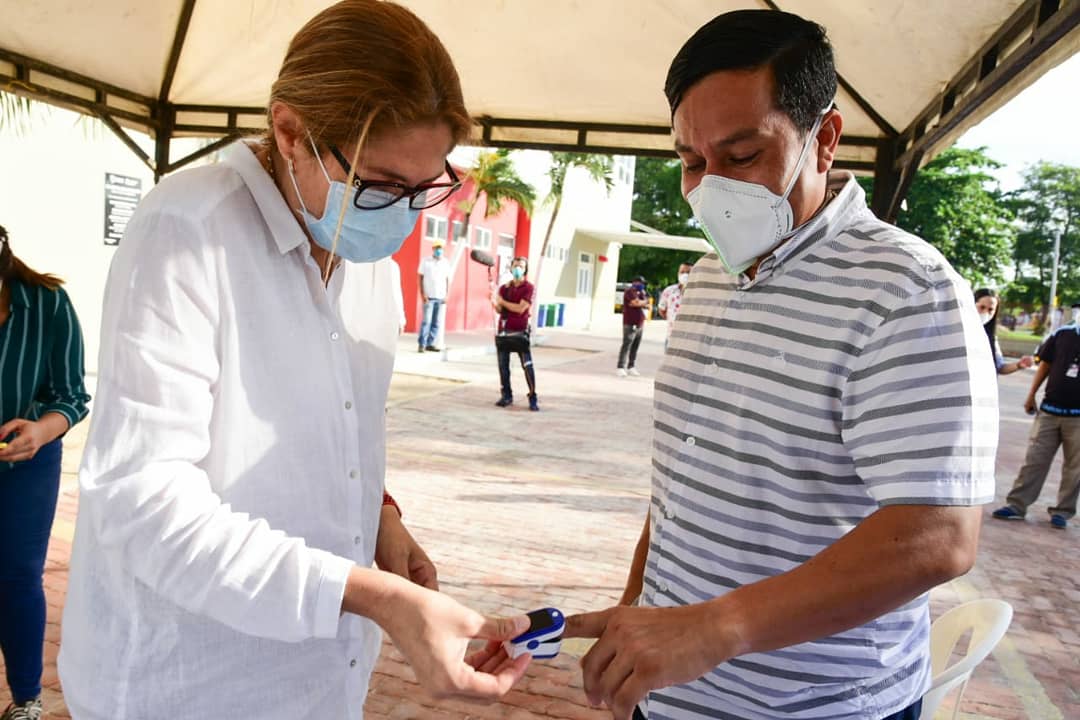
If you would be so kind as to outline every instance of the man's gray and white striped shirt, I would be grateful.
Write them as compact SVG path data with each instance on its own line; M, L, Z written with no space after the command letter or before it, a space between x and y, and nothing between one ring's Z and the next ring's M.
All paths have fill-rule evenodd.
M862 190L850 175L839 175L842 186L828 206L761 265L754 280L727 274L713 254L701 260L692 272L655 390L651 531L643 603L657 607L696 603L795 568L840 538L881 507L894 504L973 505L991 501L997 434L997 391L994 364L967 285L932 246L881 221L868 210ZM901 710L924 693L929 681L928 604L925 595L865 625L802 645L732 659L693 683L649 694L649 719L880 718Z

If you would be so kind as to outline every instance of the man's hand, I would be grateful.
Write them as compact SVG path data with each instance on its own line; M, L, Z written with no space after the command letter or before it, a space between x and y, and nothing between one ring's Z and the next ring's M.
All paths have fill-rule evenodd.
M433 563L405 527L396 509L391 505L384 505L381 511L380 522L375 551L375 561L379 569L396 574L429 589L438 591L437 571Z
M735 644L712 615L713 605L702 603L688 606L669 608L614 607L604 611L568 617L564 637L595 637L599 639L581 661L585 691L590 703L597 707L602 701L611 710L614 720L630 720L635 707L652 690L695 680L734 655Z
M1020 358L1017 363L1018 368L1023 369L1029 368L1033 366L1034 362L1033 357L1029 355L1025 355Z
M56 427L50 427L50 422L44 418L38 421L34 421L18 418L11 420L0 427L0 442L13 433L17 436L8 442L7 447L0 449L0 462L19 462L32 459L41 447L54 440L67 429L67 422L60 414L50 413L46 416L50 419L54 417L63 419L62 423L53 423L59 427L58 433Z
M1033 415L1036 413L1036 398L1034 394L1029 394L1025 400L1024 405L1024 409L1028 414Z

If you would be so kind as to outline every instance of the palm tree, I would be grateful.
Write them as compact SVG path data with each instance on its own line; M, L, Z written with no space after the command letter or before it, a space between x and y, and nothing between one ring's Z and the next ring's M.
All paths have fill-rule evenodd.
M8 92L0 91L0 129L12 129L16 135L23 135L31 130L35 121L47 115L49 111L49 106L43 103L33 101L26 97Z
M551 165L548 172L551 183L550 191L544 201L553 205L552 214L545 235L533 280L535 286L539 287L540 275L549 246L552 234L561 206L565 188L566 177L570 169L575 166L584 168L592 180L604 183L606 189L609 193L613 186L613 180L611 176L612 160L611 156L571 152L553 152Z
M468 170L462 179L465 185L472 184L470 197L457 205L464 214L463 236L467 245L471 216L482 193L487 199L484 217L487 218L501 211L503 201L514 201L530 215L535 203L535 189L518 176L506 149L480 152L473 167Z

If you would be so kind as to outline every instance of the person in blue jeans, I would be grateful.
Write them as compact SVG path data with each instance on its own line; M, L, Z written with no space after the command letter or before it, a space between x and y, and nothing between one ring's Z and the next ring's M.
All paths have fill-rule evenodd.
M418 269L420 291L423 302L423 319L418 340L418 352L441 350L437 345L439 334L441 313L447 297L450 271L449 263L444 256L444 242L440 239L435 239L431 256L424 259Z
M60 437L87 415L89 397L84 388L83 345L77 317L58 277L33 271L12 254L6 231L0 226L0 406L3 423L0 427L0 645L12 698L0 720L37 720L42 714L40 699L46 607L42 576L59 487L62 454Z

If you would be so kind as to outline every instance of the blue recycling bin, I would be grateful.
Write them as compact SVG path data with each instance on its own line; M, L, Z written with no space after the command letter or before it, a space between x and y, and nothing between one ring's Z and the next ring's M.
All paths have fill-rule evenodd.
M540 304L538 308L537 319L537 327L545 327L546 311L546 304Z
M558 303L558 307L556 321L556 325L561 328L564 324L565 303Z

